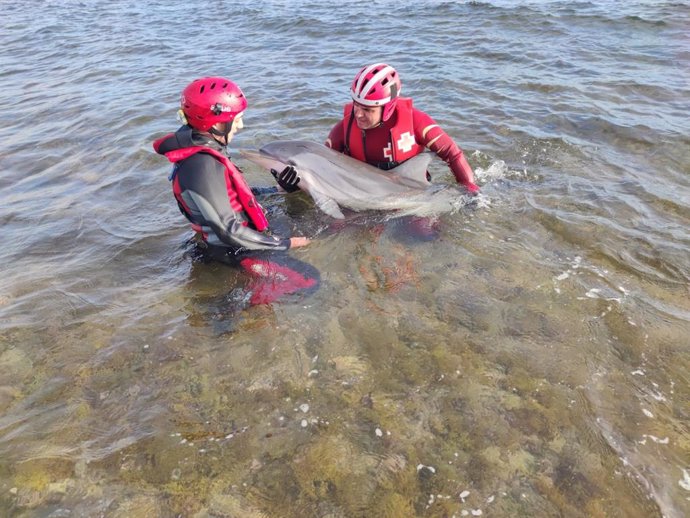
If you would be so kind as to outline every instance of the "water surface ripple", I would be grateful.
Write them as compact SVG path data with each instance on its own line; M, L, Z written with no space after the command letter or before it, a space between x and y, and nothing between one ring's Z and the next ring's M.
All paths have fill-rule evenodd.
M690 3L663 1L354 1L337 3L270 1L163 2L50 0L37 5L4 1L0 49L0 177L3 275L0 279L0 516L261 517L638 516L680 517L690 515L690 71ZM268 202L276 231L314 236L310 247L289 253L321 270L322 286L309 298L238 310L247 279L226 265L194 261L187 228L172 200L166 163L151 152L151 140L174 129L179 91L201 75L226 75L240 83L251 104L233 148L255 149L276 138L323 141L346 101L349 82L360 65L387 60L401 72L404 90L463 146L483 191L480 198L438 218L439 237L433 243L413 239L400 219L365 213L338 228L305 197L272 196ZM271 176L238 158L252 185L271 185ZM430 167L435 183L452 185L449 171L436 160Z

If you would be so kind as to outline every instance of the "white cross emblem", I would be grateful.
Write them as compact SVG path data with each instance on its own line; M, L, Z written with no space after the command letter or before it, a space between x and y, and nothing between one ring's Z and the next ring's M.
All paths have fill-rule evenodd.
M389 142L387 146L387 147L384 148L383 153L384 157L388 159L389 161L393 161L393 159L391 143Z
M409 132L404 132L400 137L397 142L397 147L404 153L409 152L415 144L415 140L413 135Z

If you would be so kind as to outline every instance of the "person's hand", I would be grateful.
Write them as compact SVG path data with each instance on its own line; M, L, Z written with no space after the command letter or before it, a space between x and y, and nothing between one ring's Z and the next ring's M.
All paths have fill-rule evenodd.
M273 169L270 171L277 181L278 185L284 190L289 193L299 190L298 185L300 181L300 178L297 174L297 172L293 166L289 165L279 173Z
M477 196L478 195L480 190L478 186L471 182L467 182L469 183L464 184L465 188L468 190L469 194L473 196Z
M290 248L297 248L306 246L312 241L308 238L304 237L291 237L290 240Z

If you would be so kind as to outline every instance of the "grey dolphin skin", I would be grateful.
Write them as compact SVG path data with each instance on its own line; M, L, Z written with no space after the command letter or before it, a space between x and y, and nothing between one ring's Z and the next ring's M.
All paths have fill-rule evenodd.
M288 165L294 166L301 179L298 187L310 194L319 208L328 215L338 219L345 218L340 207L345 207L354 211L369 210L403 210L407 214L426 214L449 211L457 205L452 200L460 195L456 192L453 196L446 191L443 200L439 200L439 191L433 190L425 172L431 159L430 152L418 155L389 171L384 171L317 143L308 141L276 141L263 146L258 152L245 150L240 151L243 157L265 168L280 171Z

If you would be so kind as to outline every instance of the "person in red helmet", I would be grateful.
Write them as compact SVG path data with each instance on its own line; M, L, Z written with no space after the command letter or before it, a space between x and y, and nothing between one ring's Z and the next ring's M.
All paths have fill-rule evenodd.
M479 193L479 189L474 180L474 174L462 151L430 116L413 106L412 99L400 96L402 85L399 75L393 67L384 63L376 63L362 68L354 78L350 91L352 102L345 106L343 119L334 125L326 142L327 146L384 170L390 169L428 149L437 154L450 168L457 181L473 194Z
M174 164L169 178L172 182L173 193L181 212L190 222L201 248L213 258L242 266L253 278L267 280L255 289L252 303L270 302L281 295L318 285L318 279L313 267L305 264L310 276L305 276L284 265L268 259L258 252L265 251L280 251L309 245L310 239L303 237L284 238L271 235L268 231L268 222L264 211L255 196L264 192L248 187L240 169L227 156L227 147L237 131L243 128L243 114L248 105L242 90L231 80L221 77L205 77L192 82L183 91L180 98L181 116L185 124L175 132L158 139L153 143L154 150ZM299 180L290 167L279 173L274 172L280 186L288 192L294 191Z

